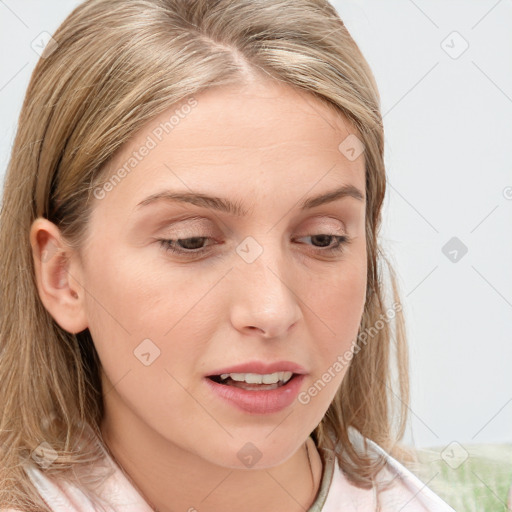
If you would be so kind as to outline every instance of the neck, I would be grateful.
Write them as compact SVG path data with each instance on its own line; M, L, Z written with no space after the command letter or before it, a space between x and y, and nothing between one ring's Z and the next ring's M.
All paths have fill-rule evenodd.
M200 511L217 512L240 509L249 512L268 512L278 510L286 510L290 512L306 512L314 501L320 485L322 470L322 460L312 440L305 442L290 458L280 465L265 469L233 469L216 465L164 438L139 419L126 408L106 408L101 428L105 442L113 458L122 469L129 480L151 507L158 512L169 512L179 510L194 512Z

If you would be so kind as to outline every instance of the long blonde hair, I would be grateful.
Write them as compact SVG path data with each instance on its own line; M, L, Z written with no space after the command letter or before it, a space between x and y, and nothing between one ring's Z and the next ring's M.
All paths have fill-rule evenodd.
M16 507L25 510L50 510L38 496L23 468L43 441L59 456L44 470L48 476L62 476L65 470L99 460L101 452L77 443L86 425L92 428L99 439L103 406L98 357L88 329L74 335L60 328L42 304L37 291L29 232L35 218L44 217L55 223L72 246L79 249L86 233L93 191L101 181L112 155L145 123L173 105L208 88L244 82L251 76L271 78L307 92L352 122L365 146L366 184L367 298L358 334L363 335L343 381L324 418L312 434L319 448L335 439L340 466L357 485L368 486L382 463L354 450L347 435L350 426L388 451L396 454L406 425L409 396L406 336L396 277L377 240L386 185L383 130L378 89L368 64L333 7L325 0L86 0L71 13L53 35L54 40L35 66L25 97L5 179L0 224L1 267L0 368L0 507ZM393 323L385 299L384 262L388 267L394 306Z

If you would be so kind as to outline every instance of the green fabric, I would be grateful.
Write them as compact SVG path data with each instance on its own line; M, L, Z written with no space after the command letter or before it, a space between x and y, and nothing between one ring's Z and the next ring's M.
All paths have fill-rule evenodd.
M507 496L512 483L512 444L462 445L455 442L447 447L424 449L417 450L419 464L406 463L407 467L413 472L437 494L458 512L508 512L507 505Z

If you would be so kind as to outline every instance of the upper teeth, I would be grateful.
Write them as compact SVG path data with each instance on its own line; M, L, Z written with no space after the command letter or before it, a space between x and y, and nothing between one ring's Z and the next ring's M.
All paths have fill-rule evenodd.
M221 374L221 379L225 380L229 377L233 380L241 382L245 381L246 383L253 384L271 384L276 383L279 381L287 382L292 377L293 373L287 371L285 372L278 372L270 374L266 374L244 373L231 373Z

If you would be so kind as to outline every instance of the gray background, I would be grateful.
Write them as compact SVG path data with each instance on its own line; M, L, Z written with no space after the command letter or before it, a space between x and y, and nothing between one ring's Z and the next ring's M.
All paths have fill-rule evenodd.
M411 428L406 437L420 446L443 446L455 440L462 444L512 441L512 52L512 4L510 0L471 1L421 0L333 1L351 34L367 58L379 84L385 128L388 189L384 210L383 243L398 273L408 324L412 374ZM52 33L80 1L64 0L0 0L0 173L5 172L24 94L39 55L30 47L42 31Z

